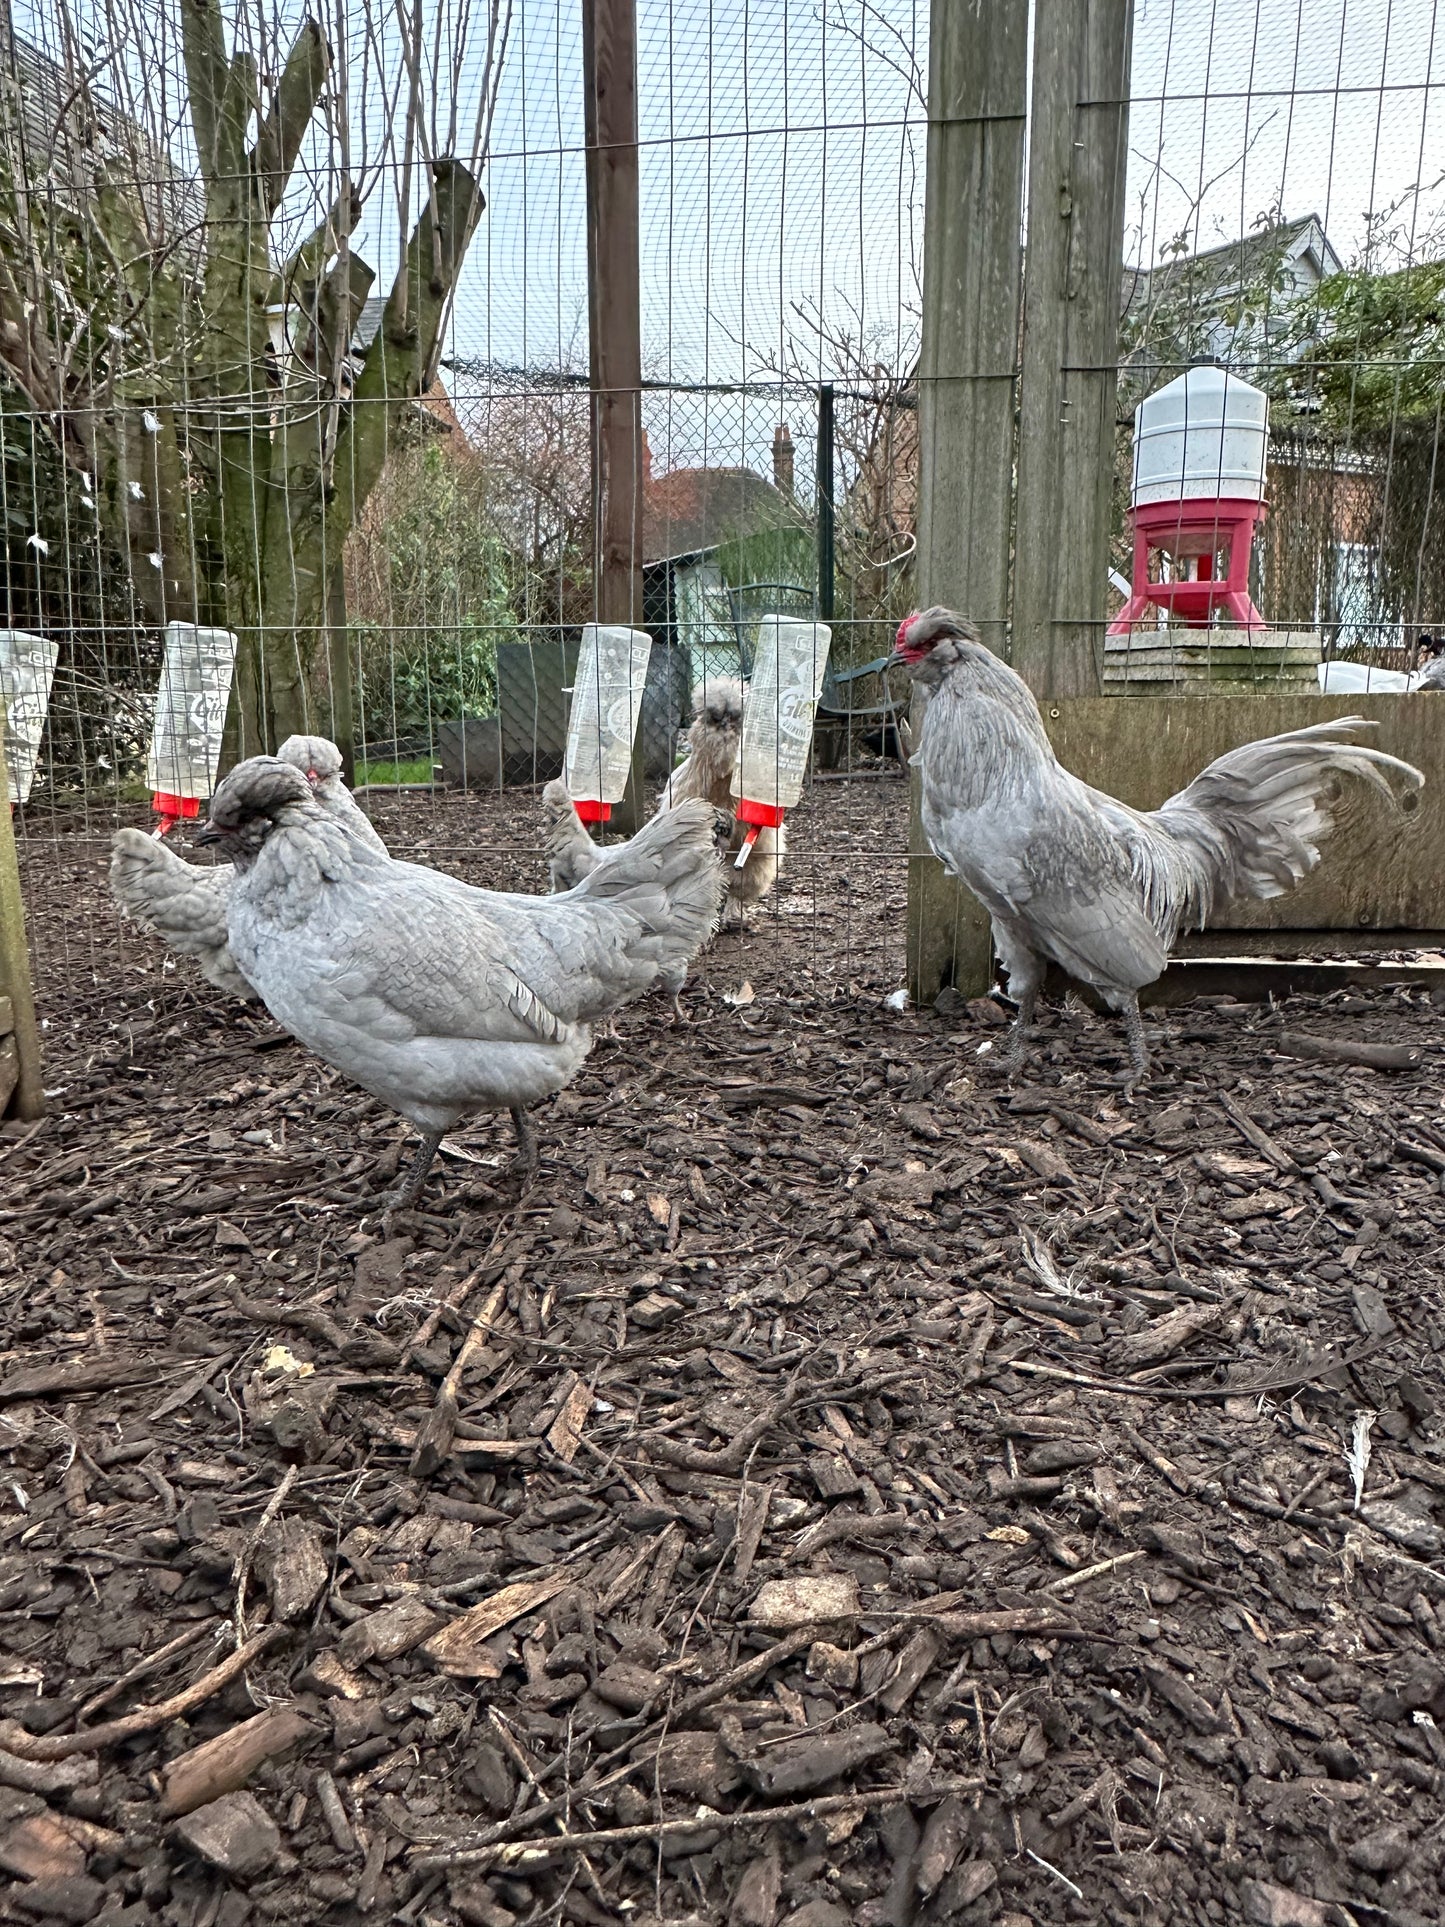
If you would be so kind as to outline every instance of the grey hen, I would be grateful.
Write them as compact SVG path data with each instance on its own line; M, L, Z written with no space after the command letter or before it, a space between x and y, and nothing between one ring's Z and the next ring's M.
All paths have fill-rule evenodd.
M1028 686L979 641L967 621L938 608L907 618L899 627L895 657L931 693L913 765L922 771L922 825L932 851L984 903L1019 1012L1005 1061L1018 1066L1048 959L1093 988L1124 1018L1134 1079L1148 1068L1137 992L1160 976L1181 927L1203 927L1217 905L1236 896L1277 897L1292 888L1319 863L1319 841L1331 827L1326 795L1338 775L1360 777L1394 800L1387 773L1411 791L1424 783L1420 772L1390 755L1337 738L1370 725L1361 718L1344 718L1246 744L1223 755L1155 812L1139 812L1088 786L1058 764Z
M231 953L276 1020L320 1056L410 1120L423 1133L422 1149L395 1203L414 1201L445 1130L477 1110L510 1110L518 1134L522 1166L534 1164L537 1151L526 1109L570 1082L591 1049L591 1026L648 989L661 973L683 969L715 925L721 886L708 806L696 801L657 815L629 842L605 852L592 874L570 893L536 897L487 892L363 846L330 818L297 771L276 759L258 758L238 766L217 789L200 840L226 848L237 870L227 909Z
M127 827L113 833L109 880L113 898L122 911L163 939L172 952L193 958L205 979L224 992L250 1001L257 995L234 963L228 944L225 913L234 874L229 864L205 867L187 862L168 843L141 830ZM323 737L294 735L281 744L277 758L302 772L326 811L362 843L384 852L383 842L342 781L342 756L336 745Z

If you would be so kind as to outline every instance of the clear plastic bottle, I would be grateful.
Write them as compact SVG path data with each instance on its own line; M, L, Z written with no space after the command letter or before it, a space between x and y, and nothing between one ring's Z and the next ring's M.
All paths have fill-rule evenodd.
M0 629L0 706L3 710L4 740L10 803L23 805L28 799L38 760L60 645L49 637L21 631Z
M733 794L739 798L737 818L753 827L735 862L743 868L759 828L776 827L800 796L812 739L815 711L824 684L832 632L827 625L779 615L766 615L760 621L752 674L745 696L740 756L733 780Z
M623 626L588 624L583 629L573 686L565 760L565 779L582 821L605 822L624 793L630 771L633 744L640 716L652 645L650 634Z
M147 773L162 834L178 818L199 816L201 801L209 797L215 787L237 650L237 636L223 629L174 621L166 626L164 663L157 698Z

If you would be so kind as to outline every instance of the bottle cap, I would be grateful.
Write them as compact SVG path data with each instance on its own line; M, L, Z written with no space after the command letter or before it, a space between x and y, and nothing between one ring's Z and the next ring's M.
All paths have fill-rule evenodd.
M737 820L760 827L777 827L784 822L786 812L783 807L765 804L743 797L739 801L734 813Z
M194 819L200 816L200 799L163 792L154 792L152 796L152 809L162 818L161 835L178 819Z

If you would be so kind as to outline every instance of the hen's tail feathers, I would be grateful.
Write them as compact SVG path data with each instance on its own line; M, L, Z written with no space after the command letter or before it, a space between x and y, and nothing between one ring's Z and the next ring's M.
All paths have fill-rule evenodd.
M577 814L571 795L564 781L559 778L551 781L544 787L541 800L547 821L547 853L554 892L566 891L576 886L597 867L603 853L592 840Z
M1294 888L1320 862L1320 843L1333 827L1331 807L1336 778L1354 777L1372 786L1395 807L1423 787L1423 773L1398 758L1348 740L1350 733L1375 726L1367 718L1345 717L1249 743L1220 756L1149 819L1168 832L1194 860L1193 920L1204 921L1215 903L1232 896L1276 897Z
M112 896L123 912L162 938L172 951L194 958L208 980L223 991L249 998L255 994L230 959L225 914L233 873L229 867L205 868L188 863L163 843L135 828L123 828L113 834L109 877Z
M630 950L634 942L666 979L686 967L716 927L725 883L715 844L713 808L701 799L692 799L657 813L627 842L605 849L577 892L579 899L613 904L626 909L637 922L637 938L625 940Z

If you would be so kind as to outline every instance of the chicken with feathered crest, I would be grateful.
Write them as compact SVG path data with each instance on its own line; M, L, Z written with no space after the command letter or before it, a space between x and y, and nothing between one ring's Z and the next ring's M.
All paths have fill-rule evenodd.
M583 883L561 895L527 896L487 891L368 847L330 817L299 770L272 757L239 764L218 786L197 840L223 848L236 868L227 906L228 941L237 966L279 1023L310 1049L418 1126L423 1142L393 1205L413 1203L445 1132L474 1111L509 1110L517 1133L522 1167L536 1164L536 1145L527 1109L569 1083L591 1050L593 1025L689 961L715 926L722 886L709 806L697 800L658 814L631 841L608 851Z
M186 861L165 840L128 826L113 833L109 880L112 896L124 913L163 939L174 953L193 958L204 977L222 992L252 1000L257 994L235 965L228 946L225 914L234 873L229 863L206 867ZM294 735L280 745L277 758L301 771L325 811L362 842L384 851L382 840L342 780L343 758L337 746L323 737Z

